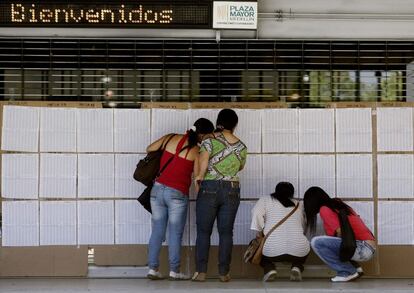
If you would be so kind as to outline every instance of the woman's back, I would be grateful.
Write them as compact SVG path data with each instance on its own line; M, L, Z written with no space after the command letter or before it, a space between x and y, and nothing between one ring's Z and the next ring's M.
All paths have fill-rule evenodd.
M287 254L302 257L308 254L310 250L309 242L304 234L304 226L303 205L300 203L298 210L293 214L281 225L272 232L267 239L264 246L263 253L266 256L272 257ZM268 195L259 199L253 210L253 218L251 228L259 231L264 227L263 231L265 235L272 229L272 227L285 217L294 207L285 207L277 200Z
M214 180L239 181L237 174L244 166L246 162L247 152L247 148L245 144L231 133L224 133L220 132L215 134L215 137L204 140L201 146L201 151L207 151L209 154L209 159L207 172L203 180Z

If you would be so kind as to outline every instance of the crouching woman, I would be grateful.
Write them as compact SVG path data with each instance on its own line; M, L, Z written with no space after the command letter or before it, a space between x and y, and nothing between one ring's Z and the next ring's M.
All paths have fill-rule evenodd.
M370 260L374 255L376 248L375 239L373 235L356 212L341 200L337 198L332 199L324 190L318 187L311 187L304 193L304 204L307 221L307 228L311 233L315 232L317 214L319 213L322 220L326 236L317 236L311 239L311 245L315 253L332 269L336 271L336 276L330 279L333 282L345 282L353 280L359 277L364 272L358 263ZM345 259L341 250L342 237L341 224L341 218L343 227L347 227L354 235L356 248L354 253L349 256L349 259Z

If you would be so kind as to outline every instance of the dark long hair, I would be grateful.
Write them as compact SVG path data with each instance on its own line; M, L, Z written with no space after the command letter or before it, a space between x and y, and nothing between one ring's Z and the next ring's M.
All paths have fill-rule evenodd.
M292 200L294 192L294 188L292 184L288 182L279 182L276 186L275 192L271 194L272 198L276 199L277 200L285 207L291 207L295 206L295 204Z
M314 234L316 227L316 217L321 207L325 206L329 208L334 211L344 211L348 215L353 213L352 209L341 200L336 198L334 199L330 198L329 196L322 188L314 186L309 188L304 195L304 206L306 217L306 227L308 232Z
M205 118L198 118L200 119L196 120L192 128L188 130L188 144L189 148L196 146L199 141L198 136L200 134L209 134L213 132L214 131L214 127L213 123L209 120Z
M225 129L228 130L232 130L237 126L238 122L238 118L237 114L234 110L230 109L222 109L218 114L218 116L216 122L216 132L221 132Z

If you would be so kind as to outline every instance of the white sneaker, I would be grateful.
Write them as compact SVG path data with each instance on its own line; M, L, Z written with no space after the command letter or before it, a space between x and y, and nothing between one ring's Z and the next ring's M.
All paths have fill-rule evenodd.
M272 270L270 271L264 275L263 280L263 282L271 282L275 280L277 275L277 271L276 270Z
M163 278L162 274L158 271L153 270L155 269L150 269L147 275L147 278L153 280L162 280Z
M169 276L169 280L175 281L184 280L189 280L190 278L190 277L182 273L178 273L171 271L170 270Z
M346 276L336 276L332 278L331 279L332 282L346 282L351 281L359 277L359 276L358 272L355 272L354 274Z
M364 273L363 268L361 267L357 267L356 270L358 274L363 275Z
M290 277L290 281L302 281L302 277L300 269L297 267L292 267L291 270Z

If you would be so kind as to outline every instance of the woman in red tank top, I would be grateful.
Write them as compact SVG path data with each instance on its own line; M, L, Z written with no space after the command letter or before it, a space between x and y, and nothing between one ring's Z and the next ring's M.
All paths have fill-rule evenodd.
M326 236L317 236L312 238L311 245L316 254L332 269L336 271L337 275L330 280L333 282L345 282L353 280L362 275L363 271L357 262L362 262L370 260L375 252L376 246L375 239L373 235L356 212L341 200L337 198L330 198L328 194L321 188L316 186L308 189L304 195L304 205L308 231L312 233L315 232L316 224L316 217L318 212L322 220ZM342 237L353 242L352 233L354 234L356 249L348 251L348 255L341 249L342 241Z
M157 280L163 278L159 271L159 255L166 233L167 225L169 230L168 237L169 261L170 270L169 277L170 280L178 280L187 279L189 278L180 272L180 254L182 237L186 221L188 202L189 189L191 184L191 177L193 172L198 176L198 156L199 148L197 144L205 137L213 132L214 128L213 124L208 120L204 118L200 118L194 124L184 135L178 134L170 134L162 137L147 147L147 152L158 150L162 145L166 144L161 160L160 167L163 171L157 179L151 191L152 226L152 230L148 248L148 264L150 269L147 275L148 279Z

